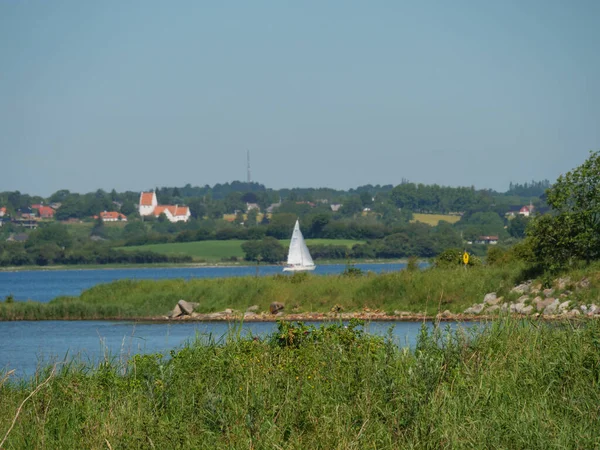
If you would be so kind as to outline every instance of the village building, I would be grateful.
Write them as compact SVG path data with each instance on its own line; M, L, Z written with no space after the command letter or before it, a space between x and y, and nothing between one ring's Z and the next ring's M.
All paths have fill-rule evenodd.
M499 242L499 237L497 236L479 236L475 242L477 244L495 245Z
M39 217L39 218L44 219L53 219L55 213L54 209L48 206L38 205L40 206L36 208L37 205L33 205L33 209L37 209Z
M170 222L188 221L191 216L189 208L190 207L177 205L158 205L156 194L155 192L142 192L140 196L139 207L140 216L151 216L158 217L162 214L164 214Z
M100 215L94 216L94 219L98 219L98 217L102 218L103 222L127 221L127 217L123 214L115 211L105 211L98 214Z
M7 213L7 211L6 207L1 207L0 210L0 217L4 217Z

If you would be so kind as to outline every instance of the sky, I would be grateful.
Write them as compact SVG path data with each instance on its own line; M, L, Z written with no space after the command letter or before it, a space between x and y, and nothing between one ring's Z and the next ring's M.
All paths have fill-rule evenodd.
M399 184L403 178L419 183L507 190L510 182L550 179L581 164L592 150L600 150L600 4L597 0L403 1L306 0L302 1L191 1L115 0L93 1L0 0L0 189L47 196L61 188L83 193L98 189L138 191L159 186L207 185L246 179L246 152L251 151L252 180L273 188L310 187L350 188L368 184Z

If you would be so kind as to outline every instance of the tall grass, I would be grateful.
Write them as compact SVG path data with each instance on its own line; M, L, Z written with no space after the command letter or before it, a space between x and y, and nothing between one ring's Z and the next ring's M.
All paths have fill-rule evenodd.
M196 342L167 357L161 354L136 356L124 365L108 360L95 369L74 363L64 368L26 404L6 442L6 448L384 448L596 448L600 439L599 415L600 393L600 323L541 325L527 321L505 320L492 323L476 332L423 329L415 350L401 349L388 339L363 334L356 322L346 327L334 325L317 329L301 325L281 324L278 331L266 339L232 337L224 342ZM0 440L11 423L22 400L49 374L49 369L28 382L4 383L0 388Z
M84 292L77 298L58 298L46 304L31 302L0 303L0 319L9 320L124 318L163 316L169 313L180 299L199 303L198 312L213 312L231 308L242 311L252 305L257 305L265 312L272 301L284 302L287 312L319 312L328 311L335 305L341 305L346 312L366 308L392 313L396 310L434 314L440 309L459 312L476 302L481 302L487 292L507 293L519 277L519 268L480 267L468 269L433 269L422 271L403 271L384 274L370 274L363 276L322 276L302 274L295 276L244 277L221 279L163 280L123 280L96 286Z

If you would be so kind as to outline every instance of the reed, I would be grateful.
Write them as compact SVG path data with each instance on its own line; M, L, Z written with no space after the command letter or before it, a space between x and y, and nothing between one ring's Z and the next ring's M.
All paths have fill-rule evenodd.
M536 322L505 319L486 324L474 331L423 328L415 350L402 349L389 339L363 334L359 323L313 327L282 322L277 332L265 338L241 337L234 332L223 339L200 339L168 355L138 355L125 362L110 358L95 368L74 362L61 366L53 377L51 367L41 371L31 380L18 382L9 380L0 385L0 439L14 422L5 444L7 448L303 448L595 448L599 442L600 366L600 323L596 321L561 323L559 327ZM50 379L25 402L40 383Z

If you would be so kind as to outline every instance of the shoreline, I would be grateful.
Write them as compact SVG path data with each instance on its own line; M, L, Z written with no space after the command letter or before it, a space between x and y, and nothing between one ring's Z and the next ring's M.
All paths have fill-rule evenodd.
M247 267L256 267L256 263L242 262L235 263L227 262L220 263L216 262L207 263L199 262L197 263L191 263L139 264L117 264L95 265L66 265L44 266L22 266L0 267L0 273L5 272L11 273L18 272L52 271L83 270L115 270L138 269L153 269L194 268L224 268ZM316 266L371 264L406 264L408 259L386 260L375 260L354 260L350 263L346 262L338 262L331 260L320 262ZM262 264L258 267L284 267L284 264ZM419 260L419 264L427 261Z
M459 313L440 313L436 315L427 315L423 313L408 313L396 315L375 312L335 313L297 313L274 315L266 313L249 315L217 313L200 313L172 318L166 316L130 317L75 318L66 317L62 318L39 319L35 320L29 319L18 319L10 320L0 319L0 323L5 322L71 321L76 322L106 321L111 322L129 322L153 324L171 324L225 322L236 323L255 322L275 323L279 321L292 322L327 322L348 321L354 319L363 320L367 322L478 322L499 320L504 318L549 321L579 321L591 319L600 319L599 315L584 315L576 317L558 314L554 315L546 315L539 313L529 315L517 314L478 315Z

